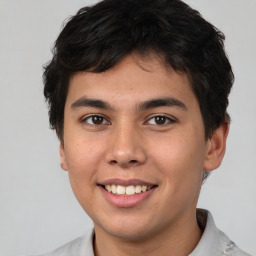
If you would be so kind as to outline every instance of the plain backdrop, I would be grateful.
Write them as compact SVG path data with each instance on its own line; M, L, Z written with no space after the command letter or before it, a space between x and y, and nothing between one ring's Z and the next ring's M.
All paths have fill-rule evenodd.
M47 111L43 96L42 73L42 65L51 58L51 47L61 29L64 20L85 5L91 5L95 1L69 0L11 0L0 0L0 158L0 255L7 256L23 254L35 254L45 252L55 248L89 231L92 226L91 222L77 202L70 188L67 173L61 170L59 165L58 142L54 133L49 129ZM226 156L221 167L215 171L203 187L198 206L209 209L213 214L218 227L226 233L243 249L256 256L256 113L256 0L187 0L186 2L201 12L204 17L224 32L226 36L226 50L232 64L236 79L230 98L230 105L229 109L232 119L232 123L228 140Z

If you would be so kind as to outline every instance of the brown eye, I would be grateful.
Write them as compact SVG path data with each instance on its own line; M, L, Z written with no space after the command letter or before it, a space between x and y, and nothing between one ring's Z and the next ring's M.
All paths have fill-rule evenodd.
M99 125L103 123L104 119L103 117L99 116L93 116L92 119L92 123L96 125Z
M165 124L166 120L166 117L162 116L156 116L155 119L155 123L159 125L161 125Z
M90 124L88 125L93 125L95 126L108 124L108 122L103 116L97 115L92 115L87 117L83 120L81 121Z
M157 126L165 125L177 122L173 119L164 115L157 115L159 116L155 116L151 117L148 121L148 124L153 125L159 125Z

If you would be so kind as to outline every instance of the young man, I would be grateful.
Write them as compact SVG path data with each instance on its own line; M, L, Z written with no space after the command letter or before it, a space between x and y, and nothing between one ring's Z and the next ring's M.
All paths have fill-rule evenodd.
M94 229L90 237L79 238L46 255L76 256L131 255L183 256L228 255L249 255L242 251L223 233L217 229L210 213L196 207L202 183L209 173L220 165L224 155L229 126L229 117L227 113L228 96L233 83L233 73L223 47L224 35L217 29L202 18L200 14L179 0L105 0L92 7L85 7L70 19L57 39L52 60L45 68L44 79L45 86L44 93L49 105L50 124L56 131L60 141L61 168L69 172L70 183L77 199L94 223Z

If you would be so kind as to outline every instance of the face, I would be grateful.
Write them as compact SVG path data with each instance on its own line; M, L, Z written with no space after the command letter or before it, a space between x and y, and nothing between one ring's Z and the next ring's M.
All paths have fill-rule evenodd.
M61 161L62 168L68 171L71 184L75 195L83 208L92 219L94 223L96 232L100 232L117 237L128 239L136 239L151 236L169 228L186 223L194 216L202 180L203 170L209 166L209 156L213 144L211 140L206 140L204 136L204 127L198 103L186 76L166 68L154 56L149 60L144 60L135 55L130 55L110 70L102 73L81 72L74 75L71 79L64 112L64 132L63 143L60 147Z

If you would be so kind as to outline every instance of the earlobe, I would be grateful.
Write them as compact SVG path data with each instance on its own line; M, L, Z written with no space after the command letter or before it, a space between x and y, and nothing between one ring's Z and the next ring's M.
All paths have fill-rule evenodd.
M225 153L226 147L226 140L228 135L229 129L229 123L225 123L227 124L223 124L213 132L212 136L208 139L206 156L204 164L204 170L210 171L215 169L219 167L223 159Z
M62 143L60 143L59 151L60 153L60 165L63 170L67 171L68 168L67 167L66 159L65 156L64 147Z

